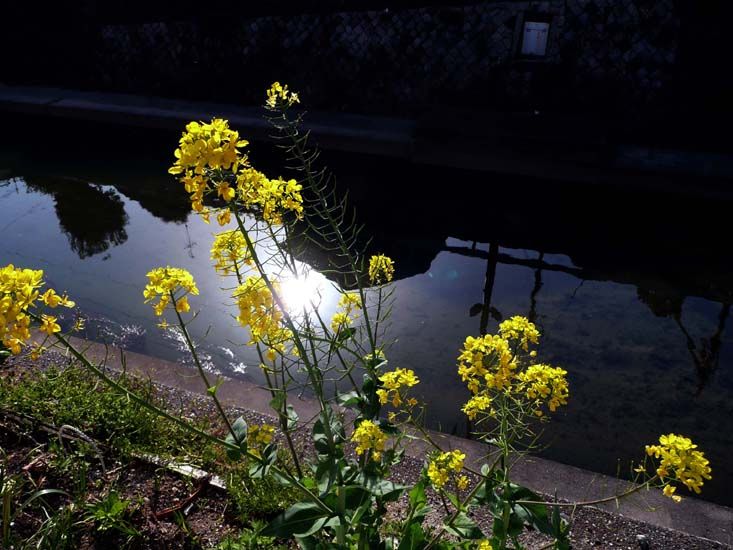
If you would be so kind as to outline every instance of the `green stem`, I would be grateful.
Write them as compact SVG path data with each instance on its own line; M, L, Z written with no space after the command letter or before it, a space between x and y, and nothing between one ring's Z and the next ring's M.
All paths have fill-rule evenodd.
M306 371L313 387L320 409L326 418L328 406L324 400L322 384L319 377L320 371L309 362L307 351L300 337L300 333L285 306L263 266L247 230L244 225L239 213L235 211L234 214L240 231L244 238L251 257L261 277L272 296L275 303L282 313L286 326L291 332L300 358L306 367ZM324 429L330 449L335 452L336 443L328 421L324 423Z
M185 324L180 314L175 306L176 301L172 291L170 291L170 295L175 313L178 320L179 326L184 336L188 348L191 353L198 372L207 389L207 394L210 395L214 402L220 415L226 424L228 430L235 441L239 443L239 439L234 430L232 425L227 416L222 406L220 401L216 395L216 387L211 385L200 362L196 349L188 332Z
M371 326L367 309L365 295L362 285L358 283L358 272L355 259L352 252L349 248L338 224L331 213L328 207L321 209L321 215L324 215L329 225L336 236L341 253L348 259L349 266L357 281L357 285L362 303L364 307L364 318L370 342L372 353L376 353L376 339L377 335L372 333ZM310 162L306 157L301 143L296 136L296 130L290 121L283 113L283 117L286 122L286 126L287 134L293 143L292 148L296 156L303 166L303 170L309 183L309 187L317 196L320 204L327 204L327 199L323 194L316 184L314 180Z
M532 505L538 504L555 507L579 507L590 506L612 501L626 497L644 488L648 488L653 481L659 477L655 475L647 481L639 485L637 485L619 494L594 500L569 503L531 501L519 500L515 501L517 504Z

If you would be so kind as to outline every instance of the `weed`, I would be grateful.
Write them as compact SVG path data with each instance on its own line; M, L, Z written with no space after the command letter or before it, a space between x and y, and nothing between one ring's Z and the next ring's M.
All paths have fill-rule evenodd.
M253 522L252 527L243 529L238 535L231 535L224 538L216 548L216 550L286 550L288 546L276 543L276 538L259 535L259 531L264 527L264 524L257 522Z
M240 519L244 524L248 523L253 519L269 519L286 509L298 500L299 494L296 489L284 487L271 477L257 478L250 477L246 471L237 470L231 473L227 481L227 487L229 495L235 506Z

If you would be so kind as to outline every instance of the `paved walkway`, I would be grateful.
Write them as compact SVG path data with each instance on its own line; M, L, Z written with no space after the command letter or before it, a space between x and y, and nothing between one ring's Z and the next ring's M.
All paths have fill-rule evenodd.
M626 187L732 197L733 188L727 180L733 181L733 155L651 148L610 142L603 124L586 117L533 113L471 113L442 109L417 120L314 111L308 113L306 122L320 148L405 159L417 163L463 169L520 175L567 182L612 184ZM261 107L186 101L112 93L90 92L54 88L5 86L0 85L0 111L157 128L180 129L189 120L205 120L216 116L228 119L232 125L251 140L268 140L271 133Z

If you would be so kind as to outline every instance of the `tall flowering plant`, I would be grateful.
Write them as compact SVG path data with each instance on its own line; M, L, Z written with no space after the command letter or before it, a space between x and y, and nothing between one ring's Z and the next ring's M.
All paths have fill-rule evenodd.
M263 534L295 539L304 548L488 549L523 548L519 537L525 529L536 529L551 537L554 548L569 548L568 526L558 509L579 504L550 502L511 481L511 464L536 436L536 427L568 402L570 393L566 370L537 361L540 332L524 317L513 317L501 323L497 333L467 337L457 356L457 376L465 383L470 396L461 409L473 426L474 436L487 444L485 464L471 464L461 449L447 449L421 423L425 407L412 393L420 381L415 372L404 367L388 368L386 322L390 310L395 263L382 254L368 256L359 246L359 227L353 225L346 200L336 194L327 172L315 168L316 153L308 147L308 134L301 132L301 114L293 109L301 99L286 86L275 82L267 92L265 107L297 178L270 177L254 168L246 152L248 143L224 119L189 123L181 136L170 173L177 177L189 195L193 212L223 228L214 239L210 257L237 312L236 321L248 331L248 344L255 348L282 439L278 442L274 425L250 425L242 418L231 419L217 397L219 384L203 366L188 326L194 321L198 287L188 270L169 266L152 269L142 295L163 327L178 331L188 347L198 372L228 431L222 440L162 410L123 387L74 347L47 308L75 306L67 296L43 289L43 272L9 266L0 269L0 340L6 353L18 354L26 347L37 357L50 341L69 350L79 361L108 384L164 418L223 446L232 460L248 460L253 476L271 475L281 483L298 489L303 498L264 528ZM635 469L639 477L625 493L585 504L612 500L650 486L663 487L663 493L677 502L679 485L698 492L712 472L704 455L688 438L670 433L646 448L648 458ZM343 283L336 311L330 319L322 317L317 294L291 307L282 288L285 283L307 277L295 256L296 243L306 238L329 252L331 274ZM422 438L431 446L419 481L412 488L391 480L391 471L402 460L407 439ZM309 423L300 420L291 402L294 389L306 388L318 404L318 415ZM389 505L404 497L408 508L388 534L383 525ZM431 492L442 505L443 520L436 529L424 527ZM293 437L297 429L309 429L311 442L303 450ZM487 533L473 520L479 510L491 519ZM30 344L32 322L45 335L41 343ZM281 461L278 447L285 446L291 460Z

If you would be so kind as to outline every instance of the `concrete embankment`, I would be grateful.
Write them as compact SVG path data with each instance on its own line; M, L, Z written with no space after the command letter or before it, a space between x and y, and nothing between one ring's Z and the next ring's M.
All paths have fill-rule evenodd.
M308 112L306 124L320 148L403 159L414 163L542 178L547 180L609 185L720 197L733 197L733 154L651 147L637 144L617 142L605 126L593 117L546 113L470 113L440 109L416 119L409 119L330 112ZM268 140L272 132L260 107L188 101L120 94L37 87L0 86L0 112L156 128L179 129L189 120L206 120L215 116L225 118L251 140Z

